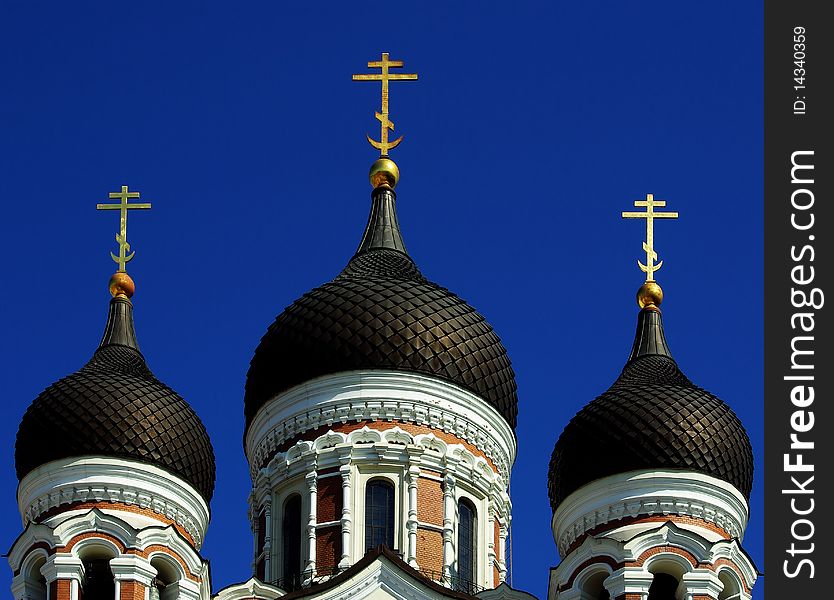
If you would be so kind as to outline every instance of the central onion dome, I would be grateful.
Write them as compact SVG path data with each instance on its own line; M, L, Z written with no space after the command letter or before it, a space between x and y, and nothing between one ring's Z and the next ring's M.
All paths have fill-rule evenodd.
M305 294L282 312L268 329L256 350L247 376L245 400L245 413L247 429L260 408L277 395L314 377L354 370L396 370L425 374L454 383L478 395L496 409L514 429L517 415L516 383L509 358L497 334L478 312L450 291L426 279L406 251L395 211L394 174L386 176L372 170L372 208L363 238L355 255L335 279Z
M730 483L749 500L753 476L753 457L750 441L740 420L724 402L691 382L681 371L668 349L658 306L663 297L658 285L644 285L638 297L642 308L631 355L619 377L609 389L587 405L569 422L557 442L550 462L548 489L553 512L572 493L584 485L610 475L645 469L688 470L707 474Z
M133 291L133 283L125 273L118 273L111 281L112 298L105 333L98 348L88 363L78 371L52 384L38 396L25 413L18 431L15 452L17 476L20 481L34 469L49 462L66 458L89 456L117 457L151 464L174 474L193 486L208 503L212 496L215 482L215 461L211 442L201 420L178 394L155 377L147 365L136 340L130 295Z

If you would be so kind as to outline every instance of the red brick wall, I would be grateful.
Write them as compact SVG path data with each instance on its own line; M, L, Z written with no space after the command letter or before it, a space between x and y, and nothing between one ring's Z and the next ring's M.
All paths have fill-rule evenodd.
M417 534L417 549L416 556L417 562L421 569L425 569L441 573L443 565L443 544L442 533L440 532L419 527Z
M145 600L145 586L138 582L134 581L122 581L120 584L120 595L119 600Z
M342 515L342 503L343 497L341 477L327 477L318 481L317 496L317 522L322 523L340 520Z
M342 553L341 544L341 525L335 525L329 527L318 529L316 539L316 565L318 570L324 574L327 570L335 568L339 561Z
M418 520L422 522L442 526L444 509L443 492L441 482L434 480L421 477L418 480L418 499L417 503L418 513Z

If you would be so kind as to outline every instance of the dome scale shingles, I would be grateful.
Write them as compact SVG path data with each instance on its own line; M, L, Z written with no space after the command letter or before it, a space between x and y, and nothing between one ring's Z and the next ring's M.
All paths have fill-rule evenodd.
M153 464L181 478L193 486L208 503L213 493L215 477L214 453L207 433L201 421L191 408L177 393L157 379L149 369L136 343L130 300L122 295L111 300L108 322L101 344L87 364L78 371L52 384L38 396L25 413L18 431L15 453L17 475L20 480L32 470L51 461L78 456L104 456L125 458Z
M614 474L646 469L668 469L689 470L707 474L729 483L749 499L753 476L753 456L749 439L741 422L727 404L705 390L693 384L680 370L667 348L659 310L643 309L639 316L634 346L629 360L619 377L609 389L587 405L568 423L556 444L549 466L548 490L553 511L572 493L587 483Z
M395 213L395 194L390 188L380 187L373 191L371 214L358 251L345 268L335 279L305 294L281 313L267 330L253 356L246 382L245 411L247 427L261 407L278 394L315 377L352 370L399 370L425 374L447 380L475 393L496 409L511 426L516 426L517 402L514 374L506 351L494 330L478 312L450 291L427 280L406 252Z

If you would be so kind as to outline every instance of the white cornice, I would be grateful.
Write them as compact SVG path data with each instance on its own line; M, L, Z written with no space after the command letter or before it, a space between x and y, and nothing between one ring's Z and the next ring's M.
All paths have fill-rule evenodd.
M53 528L37 523L30 523L25 531L15 542L10 552L9 561L14 571L19 568L24 558L36 543L45 543L51 548L67 546L80 535L95 533L104 535L86 537L74 545L72 551L72 560L78 560L78 555L83 555L83 548L89 544L101 544L103 539L107 545L112 546L113 553L118 555L121 549L108 538L117 539L124 547L144 550L153 546L160 546L170 550L184 561L190 575L199 575L203 569L203 561L192 546L171 525L136 529L122 519L97 509L91 509L85 513L68 518ZM178 561L175 568L180 568Z
M280 445L309 430L343 423L365 421L400 421L426 426L452 434L478 448L495 463L502 476L507 477L516 455L516 442L513 430L497 410L480 397L454 384L421 374L390 371L353 371L319 377L294 387L270 400L259 409L247 432L245 446L253 481L259 468L271 459Z
M162 469L146 463L109 457L87 456L57 460L42 465L25 476L18 487L18 505L24 526L49 510L63 506L81 502L105 502L120 503L149 509L174 521L192 536L197 550L201 547L209 521L209 507L196 489L181 479Z
M223 589L213 596L214 600L273 600L285 595L284 591L278 588L260 581L253 577L246 582L238 584L234 584Z
M564 557L569 547L583 534L602 525L630 517L658 515L679 515L693 517L716 525L734 538L742 540L748 517L748 507L746 499L734 486L717 478L697 472L679 471L640 470L613 475L592 482L575 491L559 505L552 518L552 529L560 555Z
M353 464L386 464L404 469L417 460L421 468L448 473L476 489L485 497L493 498L503 514L509 514L510 507L509 498L506 493L506 480L492 469L484 458L475 455L462 444L448 444L431 433L412 435L398 427L381 423L376 425L379 429L366 426L347 434L330 430L312 441L300 440L286 451L276 453L267 466L259 470L254 480L255 500L259 504L282 482L305 475L313 470L339 467L347 459Z
M720 587L718 576L723 568L729 570L730 566L720 566L714 569L707 567L722 559L729 561L735 567L733 576L738 580L738 572L749 589L753 587L757 574L756 569L735 539L711 542L695 532L678 526L670 521L639 533L629 540L622 541L600 535L587 537L551 572L549 597L554 598L558 589L573 579L572 587L559 593L567 597L576 597L583 585L583 578L600 573L608 574L605 584L613 599L624 593L645 593L651 584L656 562L673 561L683 576L684 586L689 593L708 595ZM679 548L692 555L698 566L694 567L687 558L668 549L670 547ZM611 564L631 564L612 572ZM633 566L641 558L645 559L640 566ZM660 550L647 555L650 550Z

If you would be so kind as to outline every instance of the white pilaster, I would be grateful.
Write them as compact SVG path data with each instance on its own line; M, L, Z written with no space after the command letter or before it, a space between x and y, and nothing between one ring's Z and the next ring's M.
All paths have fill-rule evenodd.
M408 541L408 550L407 563L413 568L418 568L416 556L417 554L417 540L418 518L417 506L418 500L418 481L420 473L420 468L415 465L410 465L407 471L408 503L408 517L407 521Z
M350 463L350 455L340 457L340 461L341 465L339 470L342 480L342 514L341 523L342 545L342 555L339 564L339 568L346 568L350 566L351 546L351 531L352 527L351 512L351 475L352 469Z
M455 479L453 475L447 471L444 477L443 486L444 515L443 518L443 577L444 581L451 581L451 570L454 560L454 523L456 512L455 497Z
M309 504L309 511L307 528L308 544L308 556L305 571L306 576L312 579L316 576L316 537L317 515L317 484L318 476L316 470L311 470L305 477L308 488Z
M264 527L266 530L264 533L264 576L267 581L271 581L274 576L272 572L272 496L267 496L264 500Z
M496 517L494 505L491 501L489 504L487 522L488 539L487 544L487 552L488 566L486 575L486 579L490 587L496 587L500 582L494 580L494 566L497 560L497 549L495 546L495 527Z

